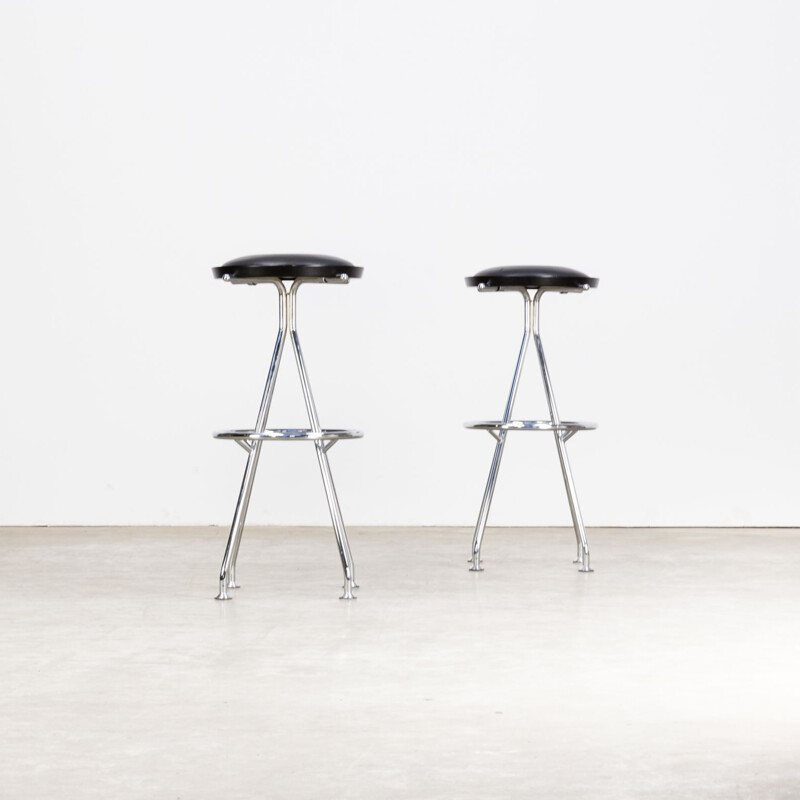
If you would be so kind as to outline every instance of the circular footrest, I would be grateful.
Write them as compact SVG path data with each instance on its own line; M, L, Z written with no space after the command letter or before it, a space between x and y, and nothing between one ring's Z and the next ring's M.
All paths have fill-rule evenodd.
M508 422L494 421L466 422L464 427L471 429L494 431L511 431L520 430L525 431L576 432L584 430L595 430L598 424L589 422L563 421L555 423L549 420L513 420Z
M219 439L255 442L268 440L273 441L290 440L333 441L362 438L364 432L356 430L336 429L324 429L317 431L306 428L278 428L274 429L267 429L262 432L254 430L234 430L214 432L213 437Z

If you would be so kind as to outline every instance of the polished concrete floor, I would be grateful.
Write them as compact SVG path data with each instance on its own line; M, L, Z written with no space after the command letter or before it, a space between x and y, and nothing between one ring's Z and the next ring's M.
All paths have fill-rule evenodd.
M338 601L340 575L333 534L322 529L250 529L242 546L239 577L244 586L229 603L212 600L226 531L218 529L0 529L0 575L5 591L0 613L0 798L31 798L424 798L800 798L800 530L590 530L594 574L579 574L571 563L574 539L568 529L488 529L484 547L485 573L467 572L470 530L449 528L352 529L351 536L361 587L357 602Z

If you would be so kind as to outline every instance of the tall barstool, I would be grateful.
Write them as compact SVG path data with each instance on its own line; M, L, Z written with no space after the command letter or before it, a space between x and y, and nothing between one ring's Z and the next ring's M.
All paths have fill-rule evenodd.
M554 435L577 542L577 557L574 562L580 564L580 572L591 572L588 544L565 443L578 431L595 429L597 424L560 420L539 332L539 307L541 298L545 292L581 292L598 285L598 280L573 269L557 267L514 266L487 269L465 279L467 286L477 287L480 292L513 291L520 292L524 298L525 316L524 333L508 398L502 420L465 423L465 427L488 431L496 441L495 451L473 538L470 571L482 571L481 547L499 469L508 433L512 431L550 431ZM513 407L531 333L534 339L549 410L550 420L512 420Z
M266 441L310 441L314 443L344 573L344 592L341 599L354 599L353 589L358 588L355 579L353 561L327 455L329 449L339 440L360 438L364 434L358 430L326 429L321 427L301 349L297 331L297 292L304 283L348 283L351 278L360 278L364 269L341 259L326 256L282 254L253 256L238 258L212 270L214 276L234 284L251 284L268 283L277 287L279 303L279 327L265 386L254 429L216 432L215 438L233 440L247 452L246 467L220 572L218 601L231 599L229 591L240 586L236 581L236 563L262 444ZM267 428L268 416L287 331L290 335L310 426L306 428Z

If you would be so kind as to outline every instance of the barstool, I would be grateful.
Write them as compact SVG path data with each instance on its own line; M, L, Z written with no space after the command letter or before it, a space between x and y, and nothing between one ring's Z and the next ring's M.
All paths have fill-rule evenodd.
M591 572L589 550L565 443L578 431L596 429L595 423L562 421L558 413L539 331L539 307L541 298L545 292L581 292L598 285L598 280L573 269L557 267L515 266L486 269L466 279L467 286L477 287L480 292L515 291L522 293L525 305L525 327L511 387L502 420L466 423L464 427L488 431L496 441L495 451L473 538L470 571L482 571L481 547L499 469L508 433L512 431L548 431L554 434L577 542L577 557L573 563L579 563L581 572ZM511 420L512 412L531 332L534 338L550 416L550 420Z
M262 444L266 441L310 441L314 443L344 573L344 592L341 599L354 599L353 589L358 588L355 579L353 561L328 459L328 450L340 440L360 438L364 433L354 430L321 428L297 333L297 292L304 283L348 283L351 278L359 278L364 270L344 260L327 256L282 254L253 256L238 258L212 270L214 277L235 284L271 283L277 288L279 301L279 327L265 386L254 429L218 431L214 438L233 440L247 452L246 467L220 572L218 601L231 599L229 590L240 587L235 578L237 558ZM290 335L310 427L306 428L267 428L268 416L287 331Z

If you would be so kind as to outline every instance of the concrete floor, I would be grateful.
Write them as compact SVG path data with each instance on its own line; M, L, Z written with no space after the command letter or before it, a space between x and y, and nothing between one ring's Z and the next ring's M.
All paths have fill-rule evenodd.
M0 798L369 798L799 798L800 792L800 530L590 530L594 575L579 574L571 563L575 540L567 529L489 529L484 546L485 573L468 573L469 529L352 529L351 538L361 587L357 602L338 601L340 575L333 534L321 529L250 529L242 546L239 575L243 586L227 604L212 600L226 532L219 529L0 529L0 576L7 591L0 612Z

